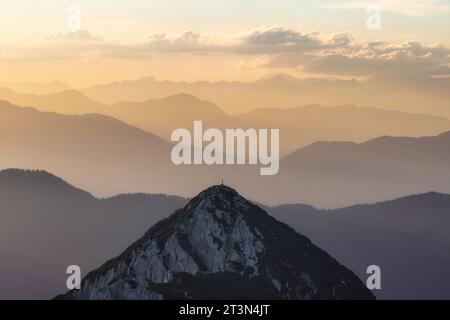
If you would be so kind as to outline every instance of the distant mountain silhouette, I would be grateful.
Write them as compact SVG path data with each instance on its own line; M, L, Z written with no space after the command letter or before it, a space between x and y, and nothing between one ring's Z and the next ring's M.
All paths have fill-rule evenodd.
M9 156L0 158L0 168L12 167L49 170L98 196L106 196L126 192L166 193L193 196L190 191L204 188L224 179L242 192L246 197L268 204L293 203L306 203L321 207L335 208L353 204L378 201L433 190L446 193L450 192L450 133L421 138L381 137L363 143L339 142L319 142L300 149L281 160L279 173L274 176L260 176L258 166L175 166L170 159L172 145L158 137L110 117L96 114L79 116L40 112L31 108L20 108L2 101L0 105L0 149Z
M368 106L378 105L390 109L409 112L437 114L450 117L450 112L447 102L450 98L448 89L449 79L430 79L421 83L415 83L409 79L389 79L389 77L380 77L363 81L319 78L297 78L283 74L275 74L253 82L225 81L210 82L206 81L187 82L159 81L149 77L136 80L118 81L105 84L81 88L82 92L96 100L109 104L113 104L123 101L142 101L152 98L157 99L182 92L194 95L201 99L214 102L229 114L238 114L260 108L290 108L302 105L317 104L328 106L350 104Z
M19 93L26 94L44 95L64 91L72 89L66 84L58 80L54 80L46 83L24 82L6 82L0 83L0 88L3 87L7 88Z
M203 101L191 95L185 94L178 94L157 100L153 99L140 102L124 102L114 105L109 109L108 114L147 131L154 133L163 138L169 141L172 131L179 128L187 128L192 130L194 120L202 120L205 128L234 128L235 121L214 104L209 102Z
M20 95L9 90L0 88L0 97L14 104L24 106L33 106L42 111L52 111L64 114L83 114L98 113L108 115L149 132L169 141L171 133L178 128L192 128L194 120L202 120L205 128L217 128L221 129L232 128L280 128L281 140L281 154L286 155L300 148L317 141L346 141L361 142L384 135L397 136L409 136L416 137L426 135L435 135L450 129L450 119L424 114L417 114L367 107L358 107L350 105L345 105L333 107L323 107L319 105L311 105L286 109L280 108L259 109L249 112L231 116L226 113L213 103L201 100L189 94L178 94L160 99L152 99L139 102L122 102L111 106L99 103L76 91L66 91L43 96L31 95ZM280 76L279 81L295 82L302 81Z
M275 73L269 74L260 78L260 79L254 82L261 83L275 84L287 86L288 85L296 85L300 84L304 82L305 81L301 79L282 72L277 72L279 73Z
M287 155L297 149L318 141L348 141L361 142L384 135L416 137L426 135L434 135L450 130L450 120L440 117L423 114L417 114L366 107L358 107L349 105L325 108L319 105L312 105L287 109L259 109L246 113L233 116L229 116L214 104L187 94L179 94L161 99L153 99L137 103L131 102L123 102L108 108L107 114L169 140L172 132L178 128L185 128L192 129L194 120L202 120L204 128L218 128L224 130L228 128L275 128L280 129L281 141L281 155Z
M260 192L269 195L267 201L271 200L270 195L277 195L277 199L272 200L284 203L302 202L312 204L321 207L340 207L358 203L373 202L433 190L446 193L450 192L450 132L436 136L416 138L396 137L380 137L360 144L348 142L318 142L301 149L281 160L279 175L267 179L267 184L257 184L263 188ZM284 193L273 193L282 185ZM267 190L273 186L272 191Z
M381 299L450 299L450 278L448 271L450 267L450 235L448 231L450 226L450 194L426 193L368 205L360 205L334 210L320 210L302 205L288 205L272 208L268 212L292 226L357 273L362 278L367 278L366 270L367 266L374 264L381 266L382 276L382 288L373 292Z
M0 157L0 168L44 169L72 182L98 196L108 196L125 192L169 193L190 196L189 191L193 188L198 189L217 182L224 177L237 174L247 168L227 168L187 166L177 166L172 163L170 156L173 145L156 136L111 117L99 114L77 115L65 115L49 112L41 112L32 108L18 107L3 101L0 105L0 148L8 157Z
M75 90L66 90L43 95L29 94L21 94L9 89L0 87L0 100L5 100L15 105L27 107L35 107L42 111L50 111L65 114L76 114L105 113L108 106L92 99L80 92Z
M175 209L185 204L185 198L155 194L124 194L111 198L97 199L88 193L73 187L59 178L44 171L36 171L12 169L0 171L0 232L1 236L0 253L2 260L0 264L0 299L48 299L65 289L66 269L68 265L75 264L79 265L85 273L111 257L117 254L144 232L148 226L170 214Z
M319 105L311 105L287 109L279 109L275 108L255 110L235 117L238 121L246 127L265 128L280 128L282 154L286 154L317 141L344 141L363 142L383 135L416 137L426 135L435 135L450 130L450 119L422 114L417 114L366 107L358 107L351 105L345 105L333 107L323 107Z
M126 124L114 118L98 114L84 115L63 115L55 113L40 112L32 108L23 108L14 106L6 102L0 102L0 149L9 156L0 158L0 168L19 167L17 168L45 169L65 178L90 191L105 195L131 191L151 191L153 185L155 192L167 192L167 175L169 171L174 169L169 157L171 148L169 144L156 136Z

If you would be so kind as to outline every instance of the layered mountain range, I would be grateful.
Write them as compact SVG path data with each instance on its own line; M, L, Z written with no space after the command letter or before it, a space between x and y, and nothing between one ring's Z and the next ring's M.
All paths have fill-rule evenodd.
M381 299L446 299L450 297L448 276L450 240L448 236L450 201L450 120L439 115L449 116L447 78L421 84L421 92L408 92L408 83L396 87L395 92L380 92L376 78L365 81L297 79L282 74L250 83L232 82L207 82L185 83L146 79L118 82L76 90L58 82L37 85L30 83L0 85L0 104L0 168L40 169L47 171L0 170L0 253L3 258L0 267L0 298L49 298L65 291L65 268L71 264L80 265L86 277L82 291L68 293L61 298L80 299L129 298L239 298L326 299L373 298L363 285L368 265L378 264L382 271L382 289L374 292ZM175 166L170 159L172 130L179 128L191 129L194 120L202 120L205 128L280 128L280 172L275 176L259 176L259 166ZM186 204L188 197L222 180L235 188L252 203L224 185L209 188ZM371 101L393 110L349 105L348 101L360 105L373 105ZM219 293L210 290L210 282L225 289ZM271 217L272 216L294 227L295 231Z
M69 90L43 95L21 94L5 88L0 88L0 98L18 106L34 107L41 111L50 111L70 115L80 115L94 113L108 115L154 134L169 142L171 134L175 129L182 128L191 129L195 120L202 120L205 128L275 128L280 129L280 153L286 155L300 148L319 141L343 141L362 142L384 135L417 137L427 135L435 135L450 130L450 122L447 118L421 113L412 113L369 107L361 107L345 104L326 107L317 104L303 105L297 104L292 107L279 107L275 104L269 108L262 108L231 115L214 103L200 99L190 94L177 94L159 99L147 99L136 102L124 101L110 105L99 102L76 90Z
M0 253L2 257L0 298L38 298L47 299L65 291L67 265L77 264L81 267L83 277L103 264L107 260L117 256L145 233L152 226L188 203L187 199L172 196L143 194L125 194L110 198L100 199L72 186L55 176L43 171L4 170L0 172L0 227L3 240L0 244ZM382 273L381 282L382 289L373 291L379 299L446 299L450 297L448 277L450 240L448 230L450 223L450 194L426 193L368 205L360 205L331 210L322 210L306 205L286 205L274 207L258 206L266 212L291 226L355 273L363 281L367 278L366 267L373 264L379 265Z
M171 144L164 139L108 116L95 114L83 115L65 115L49 112L42 112L32 108L17 107L6 102L0 102L0 146L6 156L0 159L0 168L11 167L48 170L68 180L98 196L108 196L125 192L165 193L192 196L189 190L204 188L223 179L239 188L247 197L269 204L292 203L300 202L330 208L360 203L378 201L411 194L431 191L450 192L449 178L450 135L446 133L434 136L416 138L386 137L377 138L363 143L345 142L318 142L302 148L281 159L280 172L275 176L260 176L258 166L175 166L170 159Z
M450 78L436 78L418 79L413 76L396 77L392 74L377 75L366 80L345 80L334 78L298 78L285 74L279 73L264 77L253 82L225 81L210 82L206 81L188 82L160 81L150 77L134 80L119 81L83 88L79 90L96 100L111 104L127 101L139 102L152 98L158 99L183 92L194 95L206 100L215 102L228 113L235 114L251 111L258 108L271 108L275 107L290 108L298 106L318 103L326 106L351 104L362 105L378 105L389 109L421 113L430 113L450 117L450 111L448 107Z
M388 72L375 75L365 80L332 78L297 78L287 74L280 73L270 74L258 80L249 82L233 81L202 81L188 82L164 81L149 77L132 80L117 81L80 88L71 88L67 85L56 80L46 83L18 82L20 83L8 82L0 83L0 87L4 87L23 94L46 95L76 89L92 99L108 105L113 105L126 101L130 101L139 103L151 99L160 99L183 92L216 103L228 113L233 115L247 112L260 108L292 108L301 105L320 104L326 106L354 104L364 106L381 106L387 109L419 113L428 113L450 117L450 112L447 102L449 98L449 77L436 77L418 78L412 73L401 76Z

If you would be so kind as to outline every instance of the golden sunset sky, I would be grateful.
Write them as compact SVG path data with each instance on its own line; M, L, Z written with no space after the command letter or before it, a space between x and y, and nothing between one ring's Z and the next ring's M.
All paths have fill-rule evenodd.
M242 1L230 0L100 0L96 1L88 0L15 0L1 3L0 36L0 82L34 81L45 82L57 79L75 87L79 87L116 80L133 79L149 76L164 80L190 81L203 80L251 81L268 74L282 72L301 77L312 76L362 78L381 72L405 73L413 71L420 76L449 77L450 33L450 1L418 0L345 1L253 0ZM375 30L367 28L367 19L372 15L366 9L375 2L381 10L381 28ZM80 9L80 26L73 25L74 6Z

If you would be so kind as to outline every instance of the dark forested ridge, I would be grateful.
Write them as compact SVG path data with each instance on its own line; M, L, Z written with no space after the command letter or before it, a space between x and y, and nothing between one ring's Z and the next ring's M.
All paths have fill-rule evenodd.
M431 192L422 194L404 197L395 200L365 205L359 205L333 210L320 210L302 205L288 205L271 208L270 213L282 221L287 223L308 237L362 277L366 277L366 266L373 264L380 265L382 272L382 289L375 292L378 298L387 299L450 299L450 278L447 271L450 266L450 232L450 195Z
M180 197L154 194L125 194L99 200L88 193L73 187L57 177L44 171L28 171L12 169L0 171L0 256L2 257L0 265L0 298L8 299L17 298L50 298L65 288L66 266L73 264L79 265L84 273L106 260L117 254L143 233L151 225L185 204L186 199Z

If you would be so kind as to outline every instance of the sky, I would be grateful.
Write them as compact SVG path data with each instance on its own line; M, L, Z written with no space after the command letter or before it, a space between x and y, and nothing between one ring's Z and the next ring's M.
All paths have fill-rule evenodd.
M393 61L403 68L426 69L429 76L431 67L438 76L447 75L448 53L443 49L450 48L450 1L426 0L390 0L368 1L319 0L313 1L285 0L104 0L16 0L0 4L0 66L2 70L0 81L35 81L42 82L58 79L74 86L82 86L122 79L134 79L147 76L163 79L190 81L201 80L233 80L250 81L270 73L283 72L298 76L358 77L371 75L377 70L391 69ZM380 9L379 28L368 28L368 19L378 18L376 8ZM343 66L349 70L340 70L339 66Z

